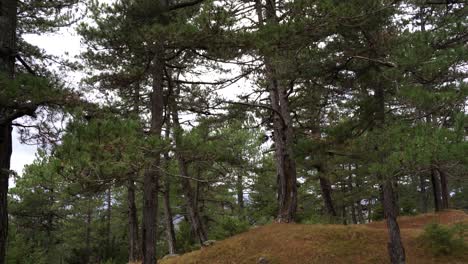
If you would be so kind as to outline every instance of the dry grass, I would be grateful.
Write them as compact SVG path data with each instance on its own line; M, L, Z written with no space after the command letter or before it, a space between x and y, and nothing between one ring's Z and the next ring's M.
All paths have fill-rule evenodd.
M408 217L408 216L399 217L398 221L400 228L405 229L411 228L418 229L424 228L424 226L430 223L435 223L449 225L459 222L463 222L468 221L468 215L462 211L454 210L448 210L443 212L437 213L423 214L415 216ZM366 225L375 228L386 228L386 224L383 220L378 222L374 222Z
M259 227L217 243L213 246L185 254L181 256L161 261L159 263L168 264L256 264L260 257L265 257L272 264L347 263L389 263L386 247L387 241L387 234L384 222L378 222L366 225L312 225L290 224L275 224ZM443 224L451 224L462 221L468 223L468 215L460 211L447 211L439 214L428 214L412 217L401 217L400 222L401 230L407 255L407 263L419 263L423 264L438 263L468 263L468 252L458 257L440 257L436 258L419 247L416 237L421 233L423 226L431 222L437 222Z

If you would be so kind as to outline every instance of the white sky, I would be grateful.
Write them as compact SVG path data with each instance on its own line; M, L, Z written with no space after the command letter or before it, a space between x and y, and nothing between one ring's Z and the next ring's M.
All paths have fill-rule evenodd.
M26 41L43 49L50 54L60 56L64 56L67 51L68 53L67 57L71 58L74 56L79 54L80 50L80 38L70 29L64 29L59 32L54 34L36 35L25 35L23 36ZM33 162L37 148L36 146L26 145L19 142L19 134L15 128L13 136L13 151L11 159L11 169L20 174L22 174L24 166ZM71 82L79 81L77 75L72 75L68 81ZM14 185L14 181L10 181L10 185ZM20 119L18 123L22 123Z
M81 39L76 33L73 28L65 28L55 34L33 35L23 35L24 39L31 44L35 45L43 49L49 54L60 56L70 59L79 54L85 48L81 44ZM34 161L37 148L37 146L27 145L20 143L18 133L15 128L13 136L13 151L11 161L11 169L21 175L25 165L32 163ZM235 99L236 95L247 92L251 89L252 84L245 80L241 80L225 89L218 91L220 95L232 100ZM71 87L76 87L80 81L81 73L74 72L66 73L67 81ZM208 73L200 78L204 81L214 81L221 76L214 76ZM11 180L9 185L14 186L14 182ZM17 121L21 124L21 119Z

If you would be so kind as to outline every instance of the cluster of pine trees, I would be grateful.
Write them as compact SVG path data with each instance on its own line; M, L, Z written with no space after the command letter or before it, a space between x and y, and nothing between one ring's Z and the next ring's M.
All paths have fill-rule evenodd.
M0 263L119 263L138 261L151 264L164 255L187 252L211 239L222 239L254 226L271 222L290 223L294 222L360 224L386 218L389 234L388 252L391 263L405 263L405 254L396 217L452 208L468 209L467 77L468 9L464 1L420 0L120 0L112 2L76 0L0 0ZM63 27L76 27L85 47L78 64L60 60L25 42L23 36L30 33L45 34ZM19 176L10 170L13 127L20 132L25 142L40 142L41 148L35 161ZM86 73L82 82L69 89L63 76L72 69ZM12 177L16 185L8 186Z

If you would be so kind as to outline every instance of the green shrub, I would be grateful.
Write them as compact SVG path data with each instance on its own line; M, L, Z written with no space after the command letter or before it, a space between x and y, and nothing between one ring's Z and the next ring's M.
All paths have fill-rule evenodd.
M229 217L223 217L217 220L216 224L210 231L210 238L218 240L223 239L248 230L250 226L248 222L244 220L240 219L236 217L231 217L227 216Z
M323 215L315 214L314 215L310 215L307 219L304 219L300 222L303 224L329 224L340 223L341 221L342 220L338 217L332 217L327 215Z
M176 231L176 246L178 253L183 253L192 251L198 249L198 247L195 243L195 239L192 234L190 224L186 221L181 221L178 225L178 227Z
M437 256L442 255L452 255L457 254L464 251L467 247L464 240L465 234L467 231L467 225L461 224L457 224L451 227L440 225L436 223L433 223L426 226L423 233L419 238L423 246Z

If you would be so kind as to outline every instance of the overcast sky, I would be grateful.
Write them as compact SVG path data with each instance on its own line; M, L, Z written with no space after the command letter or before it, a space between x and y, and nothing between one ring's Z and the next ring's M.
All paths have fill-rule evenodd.
M35 35L23 35L24 39L30 43L43 49L49 54L66 57L70 59L79 54L84 47L81 44L80 38L76 33L73 28L68 28L53 34ZM21 144L19 141L19 135L15 130L13 137L13 152L11 162L11 169L21 175L25 165L32 163L35 158L37 147L35 146ZM219 92L221 95L232 100L239 94L247 92L251 88L252 84L245 80L242 80ZM68 77L66 81L73 87L77 87L80 78L80 74L74 73L68 74ZM208 73L200 77L205 81L213 81L221 76ZM235 71L231 74L239 74L240 72ZM13 186L14 182L9 182Z
M74 33L72 29L64 29L59 32L54 34L46 34L41 36L35 35L24 35L25 40L47 51L47 53L59 56L65 56L66 52L70 53L66 57L71 57L80 53L80 38ZM15 128L13 136L13 151L11 161L11 169L20 174L22 173L24 166L33 162L37 148L36 146L27 145L19 143L19 135ZM68 80L71 82L77 81L76 78ZM11 184L15 184L12 181Z

